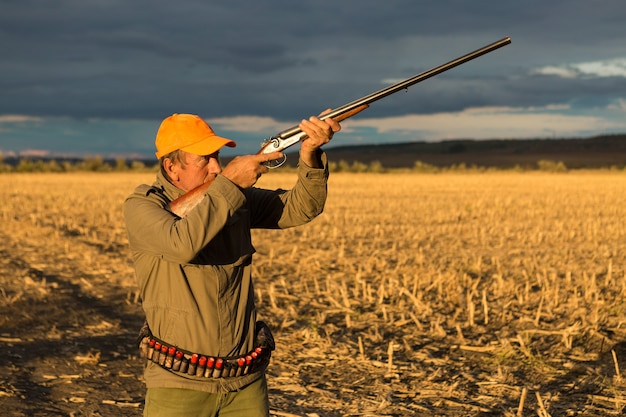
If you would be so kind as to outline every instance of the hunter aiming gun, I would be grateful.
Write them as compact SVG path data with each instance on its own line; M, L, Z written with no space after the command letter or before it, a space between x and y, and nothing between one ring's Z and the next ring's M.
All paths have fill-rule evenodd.
M322 120L331 118L339 122L348 118L366 109L372 103L399 91L408 89L408 87L495 50L511 43L510 37L506 37L498 41L439 66L419 74L400 82L339 107L318 117ZM278 151L283 151L304 139L306 135L299 127L299 125L283 131L263 142L257 154L266 154ZM211 182L207 182L169 203L170 211L182 218L192 209L196 206L203 197ZM265 163L270 168L275 168L283 164L286 158Z

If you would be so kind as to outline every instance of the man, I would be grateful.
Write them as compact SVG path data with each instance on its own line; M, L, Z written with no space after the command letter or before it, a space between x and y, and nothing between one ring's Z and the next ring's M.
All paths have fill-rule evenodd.
M250 228L286 228L305 224L322 212L327 194L328 167L325 155L321 149L341 127L331 119L323 121L316 117L301 121L299 126L307 136L301 143L297 182L291 190L265 190L254 187L259 177L269 170L262 163L283 157L281 152L236 157L222 169L218 156L222 146L236 146L233 141L216 135L209 125L196 115L174 114L163 121L156 135L156 154L160 162L160 170L152 186L141 185L124 201L124 216L147 325L143 330L141 350L148 360L144 373L147 390L144 416L270 416L265 371L274 343L267 326L256 320L251 265L254 248L251 241ZM168 203L210 180L210 185L201 201L182 218L168 211Z

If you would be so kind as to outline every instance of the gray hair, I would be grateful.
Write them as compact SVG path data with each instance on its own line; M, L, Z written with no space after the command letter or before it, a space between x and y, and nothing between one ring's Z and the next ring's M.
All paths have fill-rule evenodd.
M170 159L171 162L174 163L178 162L184 168L186 165L186 161L184 156L185 152L179 149L166 154L159 159L159 163L161 171L166 178L171 179L165 169L164 164L164 159Z

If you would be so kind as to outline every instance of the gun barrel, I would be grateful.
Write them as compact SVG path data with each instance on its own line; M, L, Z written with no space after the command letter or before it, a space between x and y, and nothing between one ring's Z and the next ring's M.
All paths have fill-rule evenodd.
M448 62L404 80L358 99L339 107L320 117L321 120L338 117L359 107L370 104L381 99L441 73L449 70L502 47L511 43L511 38L507 37L488 45ZM300 127L296 126L295 127L285 130L277 134L275 137L283 139L301 133Z
M367 108L369 104L374 102L436 75L474 59L511 43L510 37L506 37L498 41L446 63L358 99L337 108L319 117L323 120L330 118L340 121L352 116ZM267 153L275 151L282 151L298 142L303 134L302 130L297 125L289 129L285 130L270 138L264 143L258 153ZM204 194L212 182L208 182L197 187L171 202L168 206L171 211L181 217L185 217L188 212L192 209L204 198ZM158 362L161 355L159 347L148 346L148 355L152 357L153 361ZM192 375L196 372L197 364L197 358L192 357L189 362L188 374Z

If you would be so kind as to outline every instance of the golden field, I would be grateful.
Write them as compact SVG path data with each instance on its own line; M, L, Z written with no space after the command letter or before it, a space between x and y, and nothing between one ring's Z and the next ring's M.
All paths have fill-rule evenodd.
M626 318L626 173L605 171L557 173L538 172L331 174L326 211L309 225L284 231L254 230L257 305L261 318L272 326L278 346L269 369L270 401L275 416L540 415L619 415L626 405ZM8 377L0 382L0 410L25 415L141 415L143 392L140 363L133 344L142 319L120 206L136 184L153 181L151 173L67 174L0 174L4 202L1 209L0 278L0 346L8 353L0 358L1 373ZM277 170L261 178L258 186L287 188L296 180L293 173Z

